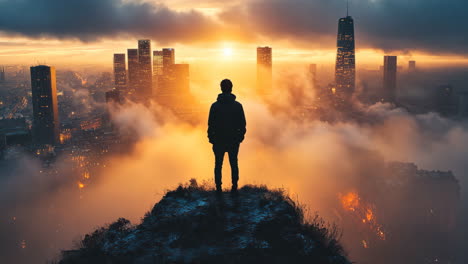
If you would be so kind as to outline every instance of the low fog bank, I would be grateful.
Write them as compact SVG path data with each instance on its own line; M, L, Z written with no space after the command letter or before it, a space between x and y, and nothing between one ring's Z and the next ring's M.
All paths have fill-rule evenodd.
M295 78L286 74L278 82L278 87L284 87L275 98L281 98L266 103L242 91L237 99L243 103L247 117L247 135L240 151L240 184L265 184L272 188L284 188L306 206L311 213L316 211L326 219L333 222L347 222L343 226L345 248L352 249L357 247L347 235L353 233L339 200L350 192L358 193L362 202L366 201L375 212L376 223L387 222L381 218L391 211L398 211L404 198L400 193L378 193L380 183L393 175L388 167L389 162L396 161L414 163L421 169L451 171L460 182L463 205L463 217L457 219L459 234L467 231L461 229L468 211L466 191L468 181L466 157L468 153L468 124L445 119L436 114L413 115L384 103L368 106L358 105L359 111L369 122L340 119L333 123L310 119L290 118L296 113L295 106L303 103L314 96L304 76ZM0 222L0 254L2 263L28 263L55 258L61 249L68 249L86 233L97 227L123 216L135 222L159 200L166 190L174 188L177 184L195 178L199 181L211 181L214 159L206 134L206 124L188 125L155 103L148 106L129 104L113 110L112 117L121 132L138 136L138 143L126 154L109 157L106 167L93 177L91 183L84 188L77 188L73 172L44 177L40 172L41 164L24 157L15 164L3 164L0 176L0 208L4 216ZM370 259L378 263L378 256L371 256L372 243L367 251L349 251L350 260ZM411 186L415 196L427 196L426 189ZM225 184L231 181L227 162L223 172ZM67 158L59 157L58 161L67 167ZM386 250L396 255L395 247L388 245ZM391 231L387 234L388 240L399 234ZM382 200L386 200L384 208L378 207ZM460 256L457 263L466 263Z

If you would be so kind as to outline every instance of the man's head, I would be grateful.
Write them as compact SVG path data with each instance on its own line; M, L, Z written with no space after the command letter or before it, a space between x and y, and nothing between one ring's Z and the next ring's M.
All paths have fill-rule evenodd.
M232 83L229 79L224 79L221 83L220 85L221 87L222 92L225 93L231 93L232 91L233 84Z

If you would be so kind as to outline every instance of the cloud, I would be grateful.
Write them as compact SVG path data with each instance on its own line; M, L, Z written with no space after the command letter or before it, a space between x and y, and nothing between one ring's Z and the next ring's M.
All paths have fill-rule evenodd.
M460 181L465 197L468 180L468 166L466 159L468 152L468 129L466 124L444 119L434 114L413 116L402 110L390 108L388 104L378 104L365 109L364 113L376 122L361 124L348 120L332 124L316 120L305 122L292 118L296 104L309 100L312 96L306 74L287 71L277 78L280 93L274 105L267 105L251 96L239 96L247 116L247 136L240 150L240 184L266 184L270 187L283 187L288 190L310 209L325 217L333 216L337 208L338 193L355 189L367 191L387 200L391 209L398 210L402 205L397 197L391 197L390 191L383 194L374 184L383 176L384 161L414 162L424 169L453 170ZM206 136L206 122L193 126L179 121L156 105L149 107L136 104L131 104L114 110L112 117L122 133L137 140L135 145L102 161L106 166L90 173L90 178L85 187L80 190L76 184L83 176L72 169L69 158L63 157L56 162L62 168L56 168L60 173L47 178L41 173L42 167L37 161L25 158L10 166L4 166L0 172L0 210L5 217L0 220L0 254L4 263L34 263L54 256L62 249L70 249L72 241L100 226L125 216L135 222L158 201L165 190L174 188L179 183L195 178L212 182L214 157ZM224 182L229 182L229 165L224 166ZM392 255L398 257L402 253L392 248ZM23 239L28 248L20 248ZM464 209L466 214L468 202L465 198ZM351 251L350 255L356 259L355 252ZM254 91L248 85L246 91Z
M211 1L204 5L213 5L220 9L219 20L195 10L177 11L171 8L168 0L165 4L132 0L72 0L68 1L54 0L24 0L12 1L0 0L0 30L12 34L19 34L31 37L51 37L63 39L78 39L85 41L128 36L151 38L162 43L190 43L214 40L226 40L269 43L279 40L289 40L297 46L319 48L327 48L334 47L336 43L337 23L339 18L345 16L346 0L244 0L219 7L218 1ZM350 3L350 13L355 19L357 48L375 48L390 52L397 50L401 52L421 51L444 54L467 54L468 39L461 29L468 27L468 21L464 18L468 3L462 0L433 1L421 0L355 0Z
M466 54L468 39L461 29L468 27L468 22L465 18L465 11L468 7L468 2L461 0L438 1L416 0L409 1L403 0L355 0L350 3L350 15L354 16L357 44L357 48L375 48L387 51L400 50L406 51L419 50L438 53L455 53ZM313 1L299 0L255 0L244 5L225 10L224 19L230 23L243 23L245 28L258 33L269 39L288 39L310 45L335 46L338 20L346 15L346 0L317 0Z
M18 1L0 1L0 29L9 33L20 34L31 37L38 37L49 36L63 39L68 38L89 41L97 40L106 37L112 37L123 35L150 37L162 42L179 42L209 39L218 32L218 25L212 20L195 11L179 12L170 9L166 6L161 4L152 4L143 2L114 0L72 0L68 1L54 0L20 0Z

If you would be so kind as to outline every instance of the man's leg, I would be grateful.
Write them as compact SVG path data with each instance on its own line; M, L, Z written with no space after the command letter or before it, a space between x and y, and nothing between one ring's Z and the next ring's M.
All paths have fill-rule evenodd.
M215 182L217 191L221 191L222 181L222 168L224 156L225 151L223 147L219 145L213 145L213 150L215 157L215 170L214 168Z
M231 168L232 184L232 189L233 191L237 191L239 176L238 159L238 155L240 144L234 144L229 147L228 154Z

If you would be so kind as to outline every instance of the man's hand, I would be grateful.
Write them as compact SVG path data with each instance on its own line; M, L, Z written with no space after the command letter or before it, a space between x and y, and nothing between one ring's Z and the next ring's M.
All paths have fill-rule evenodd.
M210 133L208 135L209 142L212 144L216 143L215 142L215 138L214 134Z
M236 140L237 142L242 143L245 137L245 135L239 131L238 136L237 134Z

